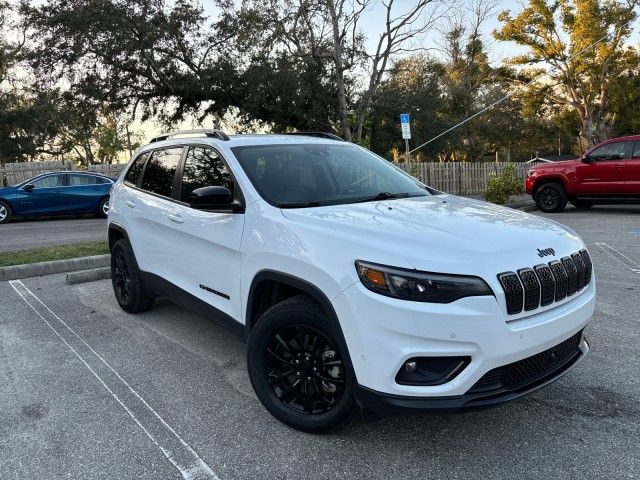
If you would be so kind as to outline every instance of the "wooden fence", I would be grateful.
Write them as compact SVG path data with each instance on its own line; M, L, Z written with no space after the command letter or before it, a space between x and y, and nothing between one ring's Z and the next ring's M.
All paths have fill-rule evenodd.
M479 163L463 162L453 162L439 163L431 162L429 163L408 163L396 164L401 168L433 188L450 193L465 195L482 195L486 190L488 181L491 177L499 174L508 163L504 162L483 162ZM52 171L64 171L73 169L73 165L69 162L27 162L21 163L7 164L4 168L0 166L0 185L12 186L39 174ZM119 175L125 165L120 163L110 165L91 165L88 170L114 177ZM531 165L522 163L515 163L517 175L524 177Z
M47 161L43 162L35 162L13 163L6 164L4 167L0 167L0 186L13 186L40 174L50 172L75 170L74 166L71 162L57 161ZM113 164L109 165L92 165L86 170L113 177L117 177L125 166L124 164Z
M428 163L402 163L397 165L426 184L436 189L449 193L465 195L481 195L485 193L489 179L499 174L509 162L448 162L442 163L430 162ZM515 163L517 176L525 177L527 171L530 166L523 163Z

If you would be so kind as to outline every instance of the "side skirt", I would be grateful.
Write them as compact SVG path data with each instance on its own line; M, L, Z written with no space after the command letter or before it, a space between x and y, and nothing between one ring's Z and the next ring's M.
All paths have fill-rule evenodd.
M196 314L213 321L219 325L228 329L244 341L244 325L225 313L196 297L163 278L159 276L148 272L139 271L145 285L151 292L157 296L163 296L169 298L177 304L191 311Z

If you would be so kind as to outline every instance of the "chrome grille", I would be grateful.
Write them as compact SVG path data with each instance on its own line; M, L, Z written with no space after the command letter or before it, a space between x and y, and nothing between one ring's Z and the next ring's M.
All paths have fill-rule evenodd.
M505 293L507 313L511 315L526 311L532 311L542 306L546 306L572 296L591 282L593 265L587 250L582 250L560 260L538 265L532 268L522 268L516 272L505 272L498 275L498 279Z

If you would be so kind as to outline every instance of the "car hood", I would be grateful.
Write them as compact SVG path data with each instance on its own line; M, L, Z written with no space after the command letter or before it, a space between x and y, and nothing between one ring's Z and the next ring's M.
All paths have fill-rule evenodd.
M548 163L545 163L534 166L532 169L537 171L561 169L572 168L581 163L581 159L573 159L571 160L566 160Z
M481 270L490 266L508 270L526 266L531 266L572 253L585 246L574 232L553 221L516 210L484 202L451 195L436 195L422 197L313 208L282 210L285 217L314 229L326 230L328 235L341 236L347 241L352 240L376 250L386 250L404 258L417 269L438 271L461 272L469 271L469 265L474 264ZM556 254L543 260L538 249L543 250L553 248ZM360 253L360 258L367 259L366 248Z

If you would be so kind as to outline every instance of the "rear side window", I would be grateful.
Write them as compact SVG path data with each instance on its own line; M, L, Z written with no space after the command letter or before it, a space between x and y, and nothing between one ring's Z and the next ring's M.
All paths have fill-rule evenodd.
M106 184L111 183L107 178L101 177L97 177L97 175L94 179L96 184Z
M181 190L181 200L186 202L190 193L196 189L208 186L222 186L227 187L234 195L234 180L223 160L218 155L214 150L204 147L194 147L190 148L185 162Z
M633 154L633 158L636 159L640 159L640 141L635 142L635 146Z
M135 186L138 182L144 163L148 156L148 152L137 157L131 165L124 178L124 181Z
M98 183L95 176L89 175L68 174L69 182L69 186L90 185L94 185Z
M170 198L172 195L172 189L177 168L179 164L182 152L182 146L177 148L170 148L154 151L148 161L143 176L141 187L142 189L155 194Z

